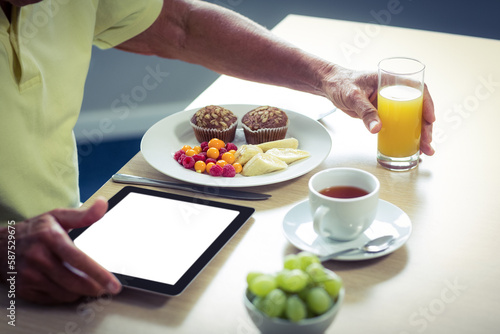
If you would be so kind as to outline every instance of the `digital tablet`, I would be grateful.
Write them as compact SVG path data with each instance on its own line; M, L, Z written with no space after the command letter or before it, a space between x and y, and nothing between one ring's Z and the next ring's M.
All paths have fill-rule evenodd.
M129 186L124 188L109 200L108 212L98 221L89 227L72 230L69 234L76 246L117 277L123 286L150 291L167 295L179 295L188 285L251 216L256 209L226 203L156 191Z

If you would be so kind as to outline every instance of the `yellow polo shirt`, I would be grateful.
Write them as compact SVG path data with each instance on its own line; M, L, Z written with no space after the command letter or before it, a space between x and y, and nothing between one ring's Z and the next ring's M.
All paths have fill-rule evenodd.
M148 28L158 16L162 6L162 0L45 0L39 3L13 9L10 22L0 9L0 225L4 225L10 220L20 221L58 207L77 207L79 202L77 155L73 129L79 114L93 45L103 48L110 48L131 38Z

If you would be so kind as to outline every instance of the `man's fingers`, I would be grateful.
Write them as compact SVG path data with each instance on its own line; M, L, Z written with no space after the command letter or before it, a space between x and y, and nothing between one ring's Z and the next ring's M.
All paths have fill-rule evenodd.
M103 293L103 287L94 280L86 275L79 272L75 272L70 266L62 263L60 258L56 257L51 251L51 250L40 244L37 244L32 246L26 254L29 267L45 275L49 280L57 285L61 291L65 291L71 295L76 295L80 296L85 295L97 296Z
M356 107L356 112L363 121L366 127L370 132L374 134L379 132L382 126L381 121L375 108L368 100L364 99L360 99L358 104Z
M69 266L77 269L75 273L80 272L86 275L79 275L80 279L90 279L95 281L99 286L94 285L88 282L86 287L94 291L89 291L85 294L100 294L107 292L114 294L118 293L121 289L121 284L114 275L109 272L76 247L64 230L58 224L53 224L51 233L46 238L45 243L55 256L59 257L61 262L66 262ZM70 276L64 276L62 284L69 284Z
M425 154L429 156L433 155L435 152L434 148L431 146L432 138L432 127L433 127L432 123L426 122L428 121L423 120L423 124L422 128L421 139L420 150Z
M423 119L429 123L433 123L436 119L435 114L433 101L428 90L427 85L425 85L424 88L423 109Z
M435 114L433 101L428 90L427 85L425 85L424 90L422 122L422 128L420 149L423 153L429 156L433 155L435 152L434 148L431 145L432 139L432 135L433 123L436 119Z
M22 281L20 281L18 292L20 297L36 303L46 304L65 303L75 301L83 295L79 294L76 294L67 290L51 281L51 280L39 271L32 270L24 273Z
M62 227L66 230L82 227L88 226L100 219L106 213L108 206L107 202L103 197L98 197L95 201L91 207L84 209L66 209L64 208L52 210L49 214L53 215Z

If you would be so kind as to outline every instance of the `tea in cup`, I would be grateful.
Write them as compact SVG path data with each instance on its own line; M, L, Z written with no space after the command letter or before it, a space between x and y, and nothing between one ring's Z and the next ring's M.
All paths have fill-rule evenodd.
M340 241L347 241L357 239L372 223L376 216L378 206L380 183L374 175L363 170L352 168L332 168L314 174L309 181L309 203L315 232L320 236Z

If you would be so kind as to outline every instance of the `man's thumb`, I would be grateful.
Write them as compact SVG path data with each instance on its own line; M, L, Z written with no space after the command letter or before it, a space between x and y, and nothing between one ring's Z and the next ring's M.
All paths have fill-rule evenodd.
M66 230L88 226L92 224L104 216L107 210L108 206L106 199L102 197L98 197L95 201L90 207L83 209L82 208L76 209L56 209L50 212L56 219L62 227Z

